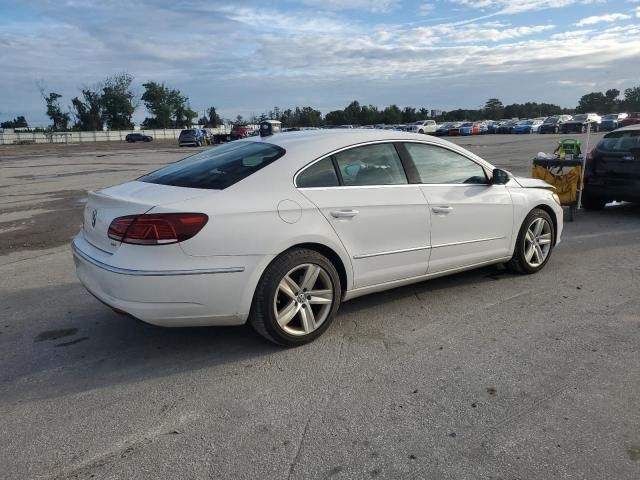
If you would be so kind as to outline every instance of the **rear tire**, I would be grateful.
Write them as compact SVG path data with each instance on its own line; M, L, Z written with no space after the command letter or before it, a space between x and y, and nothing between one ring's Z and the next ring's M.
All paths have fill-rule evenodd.
M292 347L309 343L324 333L331 323L340 304L342 291L339 274L331 261L316 251L305 249L292 249L282 254L272 261L263 274L256 289L248 321L258 333L270 341L283 346Z
M529 213L525 219L521 227L517 238L513 256L505 265L511 272L522 274L531 274L540 271L547 263L551 255L555 238L555 230L553 222L550 215L542 209L536 208Z
M605 199L600 197L596 196L589 195L584 192L581 201L583 207L587 210L601 210L605 208L606 203L607 203Z

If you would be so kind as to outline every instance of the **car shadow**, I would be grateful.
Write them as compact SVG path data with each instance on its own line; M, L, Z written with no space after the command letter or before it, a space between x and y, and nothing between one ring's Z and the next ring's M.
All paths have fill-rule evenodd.
M283 348L274 345L257 335L249 325L229 327L175 328L156 327L115 313L91 297L78 282L65 285L22 290L0 296L0 302L16 313L2 322L0 340L0 363L4 366L0 373L0 397L13 399L48 398L86 390L168 376L183 372L225 365L225 375L237 368L239 372L257 358L282 352Z

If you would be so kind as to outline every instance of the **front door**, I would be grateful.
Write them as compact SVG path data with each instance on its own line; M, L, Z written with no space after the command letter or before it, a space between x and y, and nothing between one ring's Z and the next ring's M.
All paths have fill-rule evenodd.
M473 265L509 256L513 226L513 207L511 197L506 186L490 184L484 168L477 162L457 152L441 146L406 142L405 146L414 163L421 182L420 187L429 205L431 225L429 273L435 273Z

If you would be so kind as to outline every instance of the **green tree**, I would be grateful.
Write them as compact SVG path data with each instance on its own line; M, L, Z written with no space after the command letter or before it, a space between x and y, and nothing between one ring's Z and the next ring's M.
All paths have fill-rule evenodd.
M50 127L52 130L59 131L64 131L68 130L68 125L70 121L70 114L62 111L62 107L60 105L59 100L63 96L55 92L51 92L46 96L41 88L41 94L45 100L46 108L46 115L50 118L52 123Z
M82 91L82 100L78 97L72 98L72 105L75 110L75 114L76 120L74 126L75 129L87 131L95 131L103 129L102 109L103 104L101 92L85 87Z
M503 118L504 112L504 105L499 99L495 98L491 98L486 101L484 108L484 114L487 119L494 120L498 119Z
M104 82L102 90L102 95L103 107L102 118L105 124L111 129L133 129L132 117L136 107L134 103L135 95L131 88L133 77L127 73L119 73L107 78Z
M622 102L625 110L636 112L640 111L640 85L639 87L628 88L624 90L624 99Z
M216 108L212 106L208 110L208 120L209 118L208 126L214 128L222 124L223 122L221 118L219 116L216 111Z
M12 120L7 121L0 123L0 128L28 128L28 124L25 117L23 116L18 116Z
M416 110L416 108L407 106L402 111L402 120L400 120L404 123L411 123L417 121L419 116Z
M382 119L383 123L388 124L397 124L402 122L402 112L398 106L394 104L387 107L382 111Z
M141 98L146 108L154 117L145 119L145 126L149 128L158 128L165 129L172 127L172 118L175 114L175 109L179 101L180 91L170 89L162 83L150 81L142 85L145 90Z

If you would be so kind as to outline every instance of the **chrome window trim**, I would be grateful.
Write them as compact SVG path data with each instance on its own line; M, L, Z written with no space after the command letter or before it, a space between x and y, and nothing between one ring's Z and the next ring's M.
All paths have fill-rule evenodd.
M491 237L479 239L468 240L428 246L423 246L397 250L387 251L365 254L358 254L351 257L356 260L380 256L410 252L424 250L435 249L439 248L483 242L489 241L506 239L506 236L499 236L495 237Z
M389 185L373 185L351 186L342 185L329 187L298 187L297 182L297 177L305 170L314 164L331 156L350 149L368 145L389 143L393 144L398 143L413 143L433 146L445 149L464 157L480 166L485 172L487 178L490 178L490 171L493 167L485 161L472 158L464 153L452 148L447 145L443 145L435 142L425 141L414 139L402 139L389 139L365 142L351 145L337 149L321 156L313 160L304 166L298 169L294 175L293 180L294 187L302 190L348 188L394 187L443 185L452 186L491 186L491 183L479 184L440 184L418 183L399 184Z
M112 266L95 259L83 252L74 244L72 244L72 252L74 256L91 264L99 268L116 274L136 276L174 276L195 275L208 274L231 273L239 273L244 271L245 267L230 267L207 269L179 270L140 270L128 269Z

